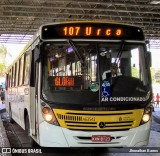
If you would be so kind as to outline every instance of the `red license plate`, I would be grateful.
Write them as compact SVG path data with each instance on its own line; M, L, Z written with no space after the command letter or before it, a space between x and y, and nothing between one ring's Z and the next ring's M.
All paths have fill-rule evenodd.
M111 142L111 136L107 135L93 135L92 138L92 142Z

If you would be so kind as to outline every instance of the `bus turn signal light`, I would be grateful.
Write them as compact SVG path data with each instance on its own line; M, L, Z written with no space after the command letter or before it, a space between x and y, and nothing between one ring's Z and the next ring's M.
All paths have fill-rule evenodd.
M46 114L50 113L50 111L51 111L49 107L44 107L42 110L43 113Z

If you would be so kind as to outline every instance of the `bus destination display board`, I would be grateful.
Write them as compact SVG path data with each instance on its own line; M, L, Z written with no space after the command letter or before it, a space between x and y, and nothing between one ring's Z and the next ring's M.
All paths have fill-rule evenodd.
M106 23L68 23L64 24L46 25L42 27L42 39L58 39L69 38L67 39L74 38L86 38L104 39L127 39L134 40L132 39L144 40L144 36L142 30L139 28L132 26L116 24Z
M72 76L49 76L48 80L51 87L76 87L81 86L82 82L82 77Z

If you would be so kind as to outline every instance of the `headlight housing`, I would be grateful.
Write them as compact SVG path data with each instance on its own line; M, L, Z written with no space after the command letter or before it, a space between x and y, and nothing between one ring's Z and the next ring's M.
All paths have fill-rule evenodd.
M150 122L152 109L151 106L147 106L144 110L144 112L142 118L140 126L141 125L147 123L149 120Z
M44 104L44 102L41 108L42 112L42 115L45 121L51 124L57 125L58 127L59 124L55 116L53 111L49 105L48 104Z

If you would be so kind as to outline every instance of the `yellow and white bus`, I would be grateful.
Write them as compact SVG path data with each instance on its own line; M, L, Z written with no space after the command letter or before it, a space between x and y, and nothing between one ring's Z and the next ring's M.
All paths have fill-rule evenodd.
M96 21L80 21L78 22L73 21L69 22L55 23L42 25L22 52L9 68L6 78L6 108L10 116L11 121L15 121L26 131L29 136L31 145L38 144L43 147L121 147L142 146L147 145L149 139L151 123L151 103L152 96L150 72L151 61L150 60L150 54L146 48L145 40L142 29L138 27L124 24Z

